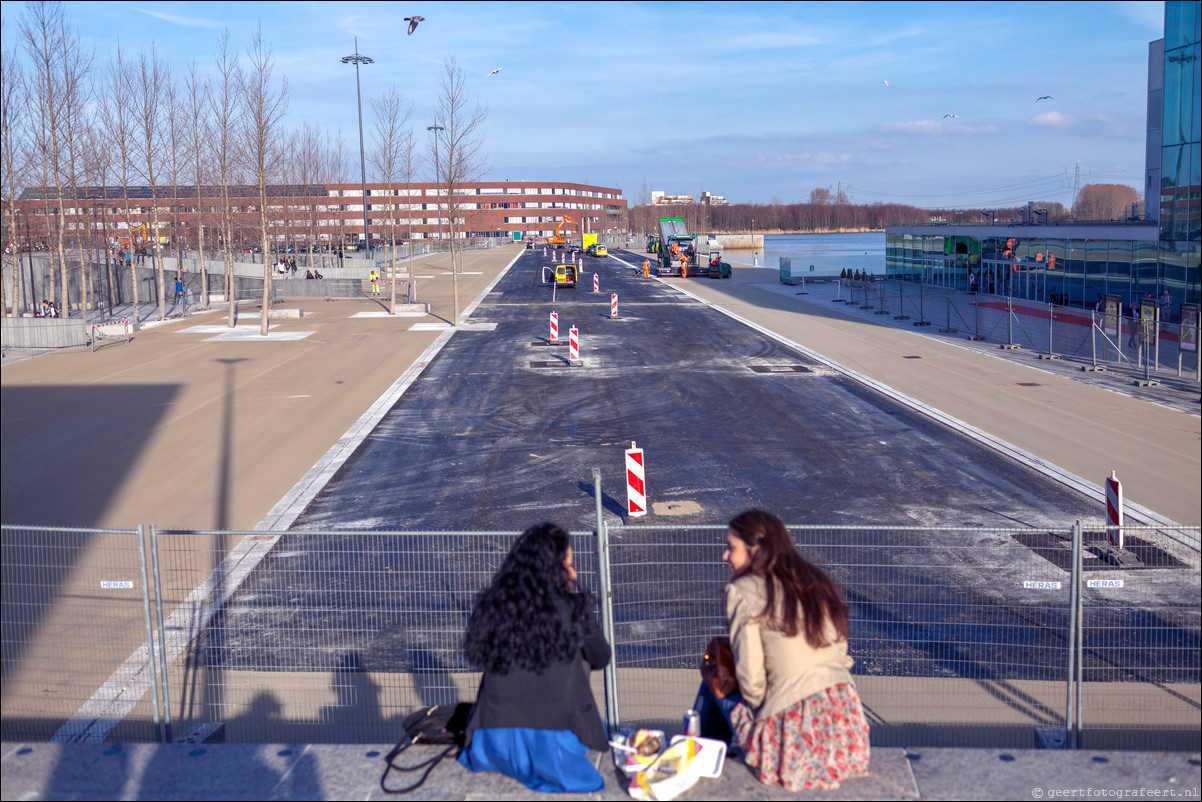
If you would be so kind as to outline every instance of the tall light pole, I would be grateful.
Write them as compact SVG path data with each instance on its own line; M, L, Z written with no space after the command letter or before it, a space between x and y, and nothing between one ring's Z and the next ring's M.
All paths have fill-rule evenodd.
M437 217L439 236L439 244L440 250L442 239L441 214L440 196L438 144L439 134L446 128L436 125L427 126L427 130L434 134L435 159L436 218Z
M365 154L363 128L359 72L359 64L373 64L372 58L358 53L357 46L357 36L355 42L356 51L353 55L341 58L341 62L354 64L356 71L356 84L358 112L361 164L361 174L363 201L364 246L370 259L370 241L368 227L368 195L366 185L365 162Z

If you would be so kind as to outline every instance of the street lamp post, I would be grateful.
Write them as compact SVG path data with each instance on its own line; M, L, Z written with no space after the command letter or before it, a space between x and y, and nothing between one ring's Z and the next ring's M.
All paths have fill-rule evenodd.
M436 217L438 225L439 236L438 236L440 250L442 238L441 215L439 163L438 150L438 142L439 134L446 128L436 125L427 126L427 130L434 134L435 160Z
M371 253L368 225L368 195L366 185L364 138L363 132L362 111L359 72L359 64L373 64L372 58L358 53L357 46L357 36L355 42L356 51L353 55L341 58L341 62L354 64L356 71L356 85L358 113L361 163L361 176L363 199L363 216L364 246L369 257Z

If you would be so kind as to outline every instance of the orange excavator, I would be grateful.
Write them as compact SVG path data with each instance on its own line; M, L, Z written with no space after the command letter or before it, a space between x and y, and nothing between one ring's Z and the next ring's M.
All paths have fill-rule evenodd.
M548 239L548 244L554 246L558 245L561 246L567 245L566 237L562 234L562 230L565 224L576 225L575 221L570 218L565 216L561 220L556 227L554 234Z

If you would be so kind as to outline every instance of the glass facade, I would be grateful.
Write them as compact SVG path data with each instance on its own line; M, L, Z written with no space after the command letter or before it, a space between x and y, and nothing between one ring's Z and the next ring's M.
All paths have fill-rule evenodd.
M1200 105L1200 17L1198 2L1170 0L1165 6L1165 72L1160 209L1160 282L1177 301L1199 302L1199 274L1202 270L1202 154L1199 116L1202 112Z
M886 240L886 272L890 276L963 290L971 289L1021 299L1091 307L1103 295L1119 295L1127 304L1147 293L1158 296L1156 229L1152 226L1120 227L1079 226L1080 237L1066 237L1063 227L1052 229L1042 226L991 226L937 227L930 226L889 228Z

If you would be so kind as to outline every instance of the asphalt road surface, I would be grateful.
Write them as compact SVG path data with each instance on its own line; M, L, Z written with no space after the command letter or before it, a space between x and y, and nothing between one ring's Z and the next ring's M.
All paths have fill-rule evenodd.
M454 337L297 523L296 528L519 530L545 518L573 528L594 529L591 470L600 467L611 523L623 517L625 502L624 450L634 441L646 451L649 523L720 523L747 507L763 506L787 520L839 524L918 525L1060 525L1097 513L1095 506L1023 467L1015 465L778 344L661 282L638 278L614 259L584 257L583 282L574 289L554 290L541 282L541 268L553 260L531 249L515 264L475 312L475 329ZM568 328L579 329L581 367L568 366ZM550 311L558 312L561 345L548 345ZM619 317L611 320L610 293L618 294ZM598 273L601 293L591 292L592 273Z
M554 289L542 282L542 268L554 262L539 249L526 251L476 310L470 328L454 336L235 596L197 653L225 666L298 670L332 668L416 672L462 669L458 640L475 589L487 580L507 548L501 537L434 533L517 531L544 519L581 532L596 528L591 469L601 468L604 513L609 525L625 522L624 450L633 441L646 450L649 515L638 522L679 526L680 530L616 536L615 555L630 582L616 590L619 663L662 668L691 666L708 632L720 627L721 530L701 537L686 527L722 523L746 507L764 506L791 523L874 526L1027 528L1032 539L961 529L893 534L887 544L871 532L823 534L810 557L832 568L853 606L859 671L884 674L1023 679L1062 679L1066 660L1067 592L1020 592L1022 579L1063 580L1066 545L1040 534L1098 514L1095 504L1032 470L998 455L676 290L671 284L639 277L615 259L584 258L583 281L574 289ZM1196 569L1191 590L1174 559L1122 593L1094 594L1090 622L1100 632L1123 631L1135 658L1088 657L1092 678L1197 682ZM577 543L584 583L598 587L589 543ZM579 329L581 366L568 365L568 329ZM549 312L558 312L561 344L549 344ZM375 534L390 529L428 532L406 536ZM618 293L618 318L611 317L611 293ZM591 292L594 271L602 291Z

